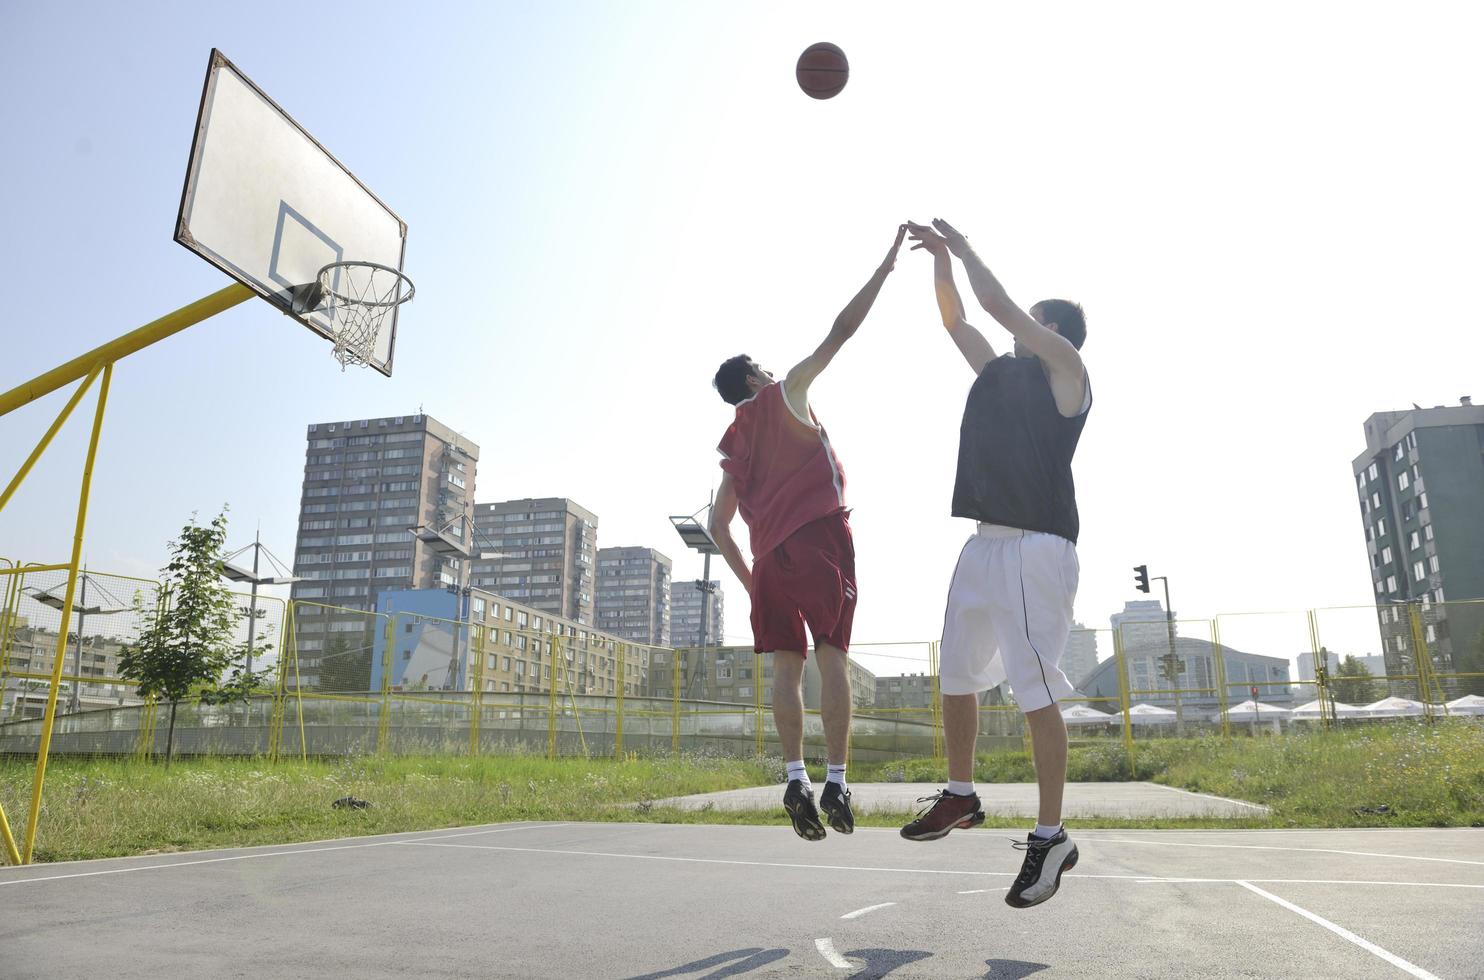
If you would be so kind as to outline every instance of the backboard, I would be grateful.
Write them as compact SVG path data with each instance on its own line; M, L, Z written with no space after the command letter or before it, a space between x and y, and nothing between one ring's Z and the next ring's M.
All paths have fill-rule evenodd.
M315 282L321 269L332 262L367 261L402 270L407 226L334 157L216 49L212 49L174 238L320 335L332 340L338 313L333 301L308 312L295 308L293 288ZM390 376L398 313L394 307L386 317L367 363Z

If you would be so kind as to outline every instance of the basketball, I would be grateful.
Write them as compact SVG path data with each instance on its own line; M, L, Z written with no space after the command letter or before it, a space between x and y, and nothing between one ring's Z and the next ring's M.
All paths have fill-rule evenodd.
M849 68L847 59L841 48L829 42L820 42L810 46L800 55L796 67L796 77L801 90L814 99L830 99L843 90L848 79Z

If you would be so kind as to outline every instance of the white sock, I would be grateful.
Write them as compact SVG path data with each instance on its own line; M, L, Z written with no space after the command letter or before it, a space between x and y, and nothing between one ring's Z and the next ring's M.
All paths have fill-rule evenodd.
M1038 823L1033 832L1034 836L1044 839L1049 839L1054 837L1062 831L1062 824L1051 826L1042 825Z
M846 764L835 765L830 763L827 767L827 783L838 783L842 792L846 789Z
M798 780L802 781L805 790L812 790L812 785L805 764L801 759L796 761L790 761L786 763L787 777L788 781Z
M975 794L974 784L972 780L965 781L948 780L948 791L954 795L965 796Z

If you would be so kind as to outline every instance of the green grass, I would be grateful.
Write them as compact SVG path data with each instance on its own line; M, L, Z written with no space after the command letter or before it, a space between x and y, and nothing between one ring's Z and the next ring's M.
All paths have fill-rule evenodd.
M1217 736L1140 741L1132 760L1114 743L1073 746L1069 753L1068 778L1072 781L1149 780L1179 788L1269 805L1273 815L1263 821L1196 821L1197 825L1288 827L1415 826L1484 826L1484 725L1452 719L1438 724L1396 723L1290 735L1282 738L1236 738L1226 742ZM946 766L930 758L852 767L852 780L939 782L946 780ZM976 758L977 782L1018 782L1034 779L1033 763L1027 753L999 753ZM1176 827L1172 821L1142 821L1127 826Z
M515 820L595 820L767 825L784 823L780 810L750 812L684 811L651 804L657 798L776 783L782 775L779 760L747 761L704 756L616 760L558 759L518 755L494 757L368 757L276 765L249 759L178 760L172 767L118 760L55 760L49 769L35 860L48 861L304 841ZM1068 775L1075 781L1145 780L1269 805L1272 817L1223 820L1205 818L1078 820L1079 827L1134 828L1415 826L1484 826L1484 726L1462 722L1373 726L1276 738L1158 739L1140 743L1131 761L1116 742L1073 746ZM851 781L941 782L947 777L942 761L919 759L852 766ZM23 760L0 761L0 801L19 834L27 811L32 766ZM1022 752L980 755L975 778L983 783L1033 780L1032 760ZM900 826L908 813L861 813L862 826ZM368 811L335 810L330 802L348 794L373 802ZM1022 827L1024 820L991 820L990 825Z

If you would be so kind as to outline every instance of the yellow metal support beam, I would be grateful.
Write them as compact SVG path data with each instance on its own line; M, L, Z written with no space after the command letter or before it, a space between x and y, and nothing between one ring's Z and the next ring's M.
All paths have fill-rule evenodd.
M72 412L102 370L101 364L88 372L83 381L74 392L56 418L0 496L0 510L3 510L36 463L46 450L57 433L70 416Z
M214 315L242 303L256 295L250 288L239 283L234 283L218 291L92 350L0 395L0 417L66 385Z
M104 365L98 394L96 411L83 471L69 572L58 631L58 655L54 656L53 675L49 691L38 753L22 863L30 863L37 833L43 787L56 711L59 686L65 658L60 653L68 635L81 558L92 477L105 413L113 366L109 363Z

